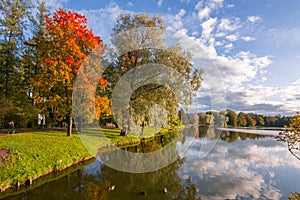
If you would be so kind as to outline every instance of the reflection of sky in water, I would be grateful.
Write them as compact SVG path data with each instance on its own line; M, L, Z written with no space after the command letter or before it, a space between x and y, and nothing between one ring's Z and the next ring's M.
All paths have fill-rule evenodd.
M210 153L204 158L200 159L197 155L199 155L199 147L201 144L201 139L195 139L192 137L187 137L185 144L191 144L187 150L180 144L177 145L179 150L185 149L182 156L187 157L187 161L182 165L178 172L183 180L191 175L192 182L196 184L202 199L208 198L217 199L234 199L239 198L262 199L278 199L282 198L287 199L290 192L299 191L300 175L300 163L287 149L286 144L277 141L273 138L268 138L252 140L240 140L230 143L219 141Z

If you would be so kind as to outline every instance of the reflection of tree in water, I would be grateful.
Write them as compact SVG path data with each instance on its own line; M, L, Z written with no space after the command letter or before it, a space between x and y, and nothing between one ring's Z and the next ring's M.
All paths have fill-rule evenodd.
M168 144L175 140L176 141L180 139L181 138L180 134L177 134L177 132L172 132L170 131L169 133L164 135L156 136L152 139L148 140L142 140L141 144L135 146L124 148L124 150L135 153L144 153L153 152L161 149Z
M179 160L168 166L168 167L152 172L146 173L128 173L116 170L101 164L100 172L95 175L84 175L83 177L84 181L81 185L84 191L86 192L89 199L139 199L144 198L140 192L142 190L146 191L149 199L174 199L178 200L182 199L193 200L197 199L197 189L195 185L191 182L190 178L183 182L181 178L178 176L177 171L182 164L183 164L184 160ZM111 184L116 186L114 191L108 191L108 188ZM167 193L163 193L162 188L166 187L168 191Z
M213 127L205 126L201 126L198 128L199 132L198 137L201 138L207 138L213 140L220 139L229 143L231 143L239 139L244 140L249 139L253 139L253 140L261 138L265 138L267 136L262 135L246 133L233 132L227 131L221 131L221 134L217 133L218 130ZM195 131L195 127L191 126L186 132L194 133Z

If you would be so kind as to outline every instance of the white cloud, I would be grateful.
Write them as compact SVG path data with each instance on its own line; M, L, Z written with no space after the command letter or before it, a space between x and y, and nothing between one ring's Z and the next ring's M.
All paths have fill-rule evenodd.
M196 4L194 9L196 10L200 10L203 6L203 2L201 1L200 1Z
M261 17L257 16L248 16L247 20L252 23L255 23L262 20Z
M70 1L68 0L49 0L45 1L47 7L52 11L54 11L58 9L59 8L63 8L63 5L68 2ZM32 1L34 5L39 5L37 4L38 0L34 0Z
M180 10L176 15L175 17L178 19L181 19L186 13L187 12L183 9L180 9Z
M234 6L234 4L229 4L225 7L229 8L233 8Z
M198 31L194 31L192 34L192 36L196 36L200 33ZM299 58L300 60L300 55Z
M180 0L180 3L184 3L189 4L190 2L190 0Z
M267 81L267 79L264 75L261 79L262 83L263 82Z
M300 79L298 79L290 84L290 85L283 87L280 88L280 98L283 105L283 109L287 109L286 110L291 112L291 114L295 114L298 111L300 111Z
M157 5L158 7L162 7L161 6L163 2L163 0L158 0Z
M273 88L263 88L257 87L249 88L242 85L247 82L257 79L259 74L262 77L265 72L265 68L270 65L271 61L268 56L259 57L248 51L241 51L234 56L230 56L218 55L214 46L211 45L201 38L190 37L187 35L187 31L177 31L174 36L182 45L184 49L189 49L193 54L194 67L200 67L204 69L204 83L201 91L209 90L205 94L217 93L222 94L221 90L226 90L226 96L227 106L230 107L234 106L235 110L242 110L248 107L249 109L261 112L263 108L269 109L273 111L279 108L278 102L265 101L265 97L271 97L277 91ZM201 96L207 98L202 100L200 104L205 105L206 111L211 109L211 96ZM210 27L212 27L215 22L206 20L206 35L210 35ZM224 45L225 49L229 50L234 48L233 43L225 44L220 41L213 45ZM201 64L201 61L207 60L209 60L205 65ZM195 110L199 110L199 107L195 106ZM217 69L213 67L217 65ZM201 107L201 112L204 111ZM217 82L220 84L215 84Z
M230 41L237 41L239 37L236 33L235 35L233 34L231 35L226 35L228 36L224 37Z
M200 20L209 18L210 13L211 9L209 7L205 7L205 8L199 11L198 16Z
M224 78L224 82L227 88L234 86L241 86L243 83L248 82L256 78L265 68L271 64L270 56L257 56L254 54L247 51L240 51L235 55L228 57L218 53L215 48L217 46L224 46L227 51L235 47L232 43L225 43L222 40L215 42L215 35L213 34L216 30L217 18L209 18L209 19L201 23L202 30L202 34L200 38L192 37L188 36L186 31L181 31L179 30L176 32L177 36L176 36L182 45L184 49L189 49L194 55L194 59L208 58L217 65L220 70L220 72ZM229 34L224 33L224 37L231 41L236 41L240 37L236 34Z
M210 2L209 0L207 4L205 4L200 1L196 4L195 9L198 13L197 15L199 20L207 19L209 18L212 11L222 7L223 5L223 0L211 0Z
M210 0L209 3L209 7L213 9L217 9L223 7L223 1L225 0Z
M174 16L173 15L165 16L164 15L164 20L168 22L166 26L167 26L167 30L172 31L176 31L182 29L184 24L183 19L182 19L186 13L187 12L183 9L179 9L181 10Z
M215 33L214 36L218 38L219 37L225 37L227 34L224 32L217 32L219 33Z
M122 13L130 13L132 12L126 10L122 10L118 5L114 3L110 3L104 8L102 8L94 10L82 10L78 11L86 16L88 20L88 23L89 27L93 29L93 31L96 35L100 35L102 39L106 39L110 37L111 37L111 31L113 27L118 16Z
M211 39L211 34L214 29L214 27L217 21L217 18L211 18L207 20L201 24L203 30L202 31L202 36L206 41L210 39Z
M241 39L248 42L249 41L254 41L256 39L254 37L246 36L242 37Z
M193 53L193 62L195 67L200 66L204 69L205 80L210 79L217 79L217 77L208 77L209 66L202 65L195 60L207 59L218 67L219 71L224 83L224 88L230 97L227 101L228 106L233 106L238 110L246 110L264 113L278 114L283 107L282 103L275 100L279 93L275 87L264 87L259 85L268 80L266 76L267 69L272 63L270 55L258 55L246 49L236 48L234 42L239 40L248 41L257 40L249 33L244 31L244 27L249 27L249 24L242 22L240 17L228 17L219 19L216 17L212 17L214 14L214 6L200 2L195 6L195 11L192 16L188 15L185 11L180 14L180 12L173 16L169 16L166 24L177 27L169 30L175 31L174 37L181 43L183 48L187 49ZM196 33L189 37L187 22L193 25L200 24L202 29L201 37ZM203 83L203 89L212 89L210 85ZM232 49L241 50L234 54L229 54ZM192 33L197 32L196 25ZM259 84L257 86L249 85L251 83ZM257 18L249 17L254 22ZM174 23L175 17L180 19ZM211 105L205 105L208 110ZM217 51L216 47L223 47ZM217 83L216 87L221 85Z
M238 111L250 112L259 113L270 115L275 115L279 113L283 115L294 115L298 111L300 111L300 79L299 79L286 86L276 87L272 86L250 85L251 86L232 85L231 87L227 87L226 95L227 103L228 108ZM262 75L260 81L265 81L268 79Z
M231 43L228 44L224 46L226 47L224 48L228 49L232 49L233 48L233 44Z
M131 7L135 5L134 4L133 2L128 2L128 4L127 5Z
M222 18L220 23L218 29L222 31L222 30L229 31L234 31L241 27L240 23L240 19L238 18L234 18L236 19L231 20L224 18Z
M214 45L217 46L223 46L224 44L224 42L218 41L217 42L216 41Z

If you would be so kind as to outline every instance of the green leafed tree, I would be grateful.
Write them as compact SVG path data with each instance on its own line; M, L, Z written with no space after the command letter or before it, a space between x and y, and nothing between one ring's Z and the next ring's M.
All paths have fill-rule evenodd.
M227 125L229 125L235 127L238 125L238 116L235 111L233 111L229 109L227 109L226 112L226 117L228 118Z
M45 18L49 15L49 11L44 2L38 2L36 10L37 10L36 15L30 18L30 24L32 36L27 39L24 43L25 51L22 57L22 63L24 71L24 77L23 84L27 92L30 96L34 96L35 89L32 86L32 82L34 77L42 71L43 67L42 65L46 56L47 50L47 46L49 43L50 37L47 31L45 25L46 23ZM32 105L35 104L32 98Z
M24 85L24 78L26 73L24 69L22 57L24 54L24 50L25 32L28 31L28 24L31 13L30 13L32 6L30 1L22 0L2 0L0 6L0 71L0 90L1 106L0 111L3 116L1 120L4 128L10 119L14 119L16 127L26 127L33 107L30 104L30 98Z
M153 116L153 108L164 108L170 122L172 118L177 118L178 102L178 97L174 88L167 87L168 85L179 86L178 82L182 81L189 85L192 90L197 90L201 85L201 80L202 71L194 69L191 62L192 56L191 52L185 50L178 44L167 46L164 44L165 40L164 36L165 28L163 21L160 17L156 16L152 17L147 14L121 14L117 19L115 27L113 29L113 44L117 51L123 54L114 56L118 57L113 61L105 72L105 76L108 80L110 88L114 90L117 83L121 80L124 75L130 71L133 73L128 80L129 88L135 88L131 95L128 107L125 108L131 117L138 126L142 126L151 122L151 116ZM131 130L129 116L123 116L122 123L124 126L122 132L125 135ZM165 66L170 68L167 76L157 68L165 69ZM191 100L192 93L183 94ZM136 88L133 87L142 82L146 83ZM180 74L181 80L176 80L177 73ZM177 88L183 92L187 91L187 88ZM144 73L140 73L137 68L142 69ZM158 80L158 82L152 82L148 79ZM120 119L122 114L117 117Z
M250 114L247 114L245 115L247 124L248 127L254 127L256 125L256 121L252 118Z
M0 13L1 11L0 20L0 73L0 95L8 99L16 94L16 92L20 90L20 79L22 79L22 69L20 63L20 57L22 56L23 52L24 32L27 28L27 20L29 16L29 12L31 7L30 1L22 0L2 0L0 6Z

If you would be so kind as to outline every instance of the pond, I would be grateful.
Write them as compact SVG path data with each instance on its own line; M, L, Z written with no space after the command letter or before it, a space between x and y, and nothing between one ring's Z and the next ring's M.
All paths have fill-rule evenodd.
M47 182L39 186L33 184L32 188L22 190L17 194L8 196L3 199L131 199L207 199L288 199L290 192L300 192L300 161L288 151L287 144L279 141L269 134L266 135L241 132L237 132L223 131L218 140L211 131L200 129L200 132L196 133L192 126L189 134L185 134L176 144L176 151L181 157L171 164L155 171L144 173L132 173L120 171L109 167L96 159L93 161L65 175L61 176L50 182ZM169 141L171 137L162 136L150 142L146 142L141 146L127 148L124 150L133 152L138 151L152 151L162 147L164 142ZM216 144L206 156L199 156L199 146L203 141ZM112 192L108 188L114 184L115 188ZM210 137L204 138L206 132L210 132ZM167 193L163 193L163 188L167 188ZM187 148L183 148L184 144L189 144Z

